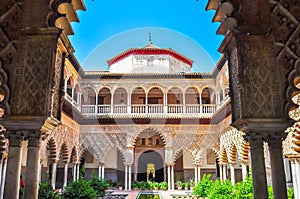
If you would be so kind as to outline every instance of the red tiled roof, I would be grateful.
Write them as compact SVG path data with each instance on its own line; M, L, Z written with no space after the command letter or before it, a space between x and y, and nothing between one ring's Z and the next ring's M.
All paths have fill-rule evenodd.
M109 66L131 55L161 55L159 54L169 55L187 64L192 68L193 60L190 59L171 49L155 48L150 48L144 47L146 48L133 48L129 49L118 55L112 58L107 61L108 65Z

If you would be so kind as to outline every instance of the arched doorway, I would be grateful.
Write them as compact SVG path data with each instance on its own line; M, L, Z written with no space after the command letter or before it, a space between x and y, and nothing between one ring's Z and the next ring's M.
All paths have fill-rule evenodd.
M148 150L141 154L138 161L138 171L137 180L140 181L146 181L150 179L151 178L151 174L149 173L152 173L153 177L153 181L160 182L164 181L164 169L163 160L160 154L152 150Z

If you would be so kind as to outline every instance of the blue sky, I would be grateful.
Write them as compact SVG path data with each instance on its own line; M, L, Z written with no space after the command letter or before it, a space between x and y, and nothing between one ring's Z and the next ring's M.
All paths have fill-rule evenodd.
M162 48L171 48L194 60L194 71L207 72L211 71L221 55L217 51L223 37L215 33L218 27L219 23L211 23L215 11L205 11L207 0L151 0L147 1L143 0L85 0L87 11L77 11L81 22L77 23L72 23L75 35L69 36L75 50L75 55L85 70L107 70L107 65L106 61L129 48L138 48L146 45L148 41L148 34L151 33L152 43Z

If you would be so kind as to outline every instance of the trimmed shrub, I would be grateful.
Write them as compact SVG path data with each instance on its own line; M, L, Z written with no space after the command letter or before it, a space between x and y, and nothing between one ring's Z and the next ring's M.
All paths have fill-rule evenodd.
M79 181L70 182L65 188L63 192L62 193L62 199L96 199L97 195L96 191L91 186L89 181L85 181L82 179L77 180Z

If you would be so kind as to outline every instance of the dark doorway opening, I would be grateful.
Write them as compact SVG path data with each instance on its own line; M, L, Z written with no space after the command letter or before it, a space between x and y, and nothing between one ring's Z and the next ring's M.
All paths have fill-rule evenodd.
M153 175L153 181L160 182L164 181L164 169L163 160L160 154L152 150L150 150L145 152L139 157L138 164L138 171L137 180L140 181L146 181L149 179L149 175L151 171ZM155 170L153 171L152 172L152 167Z

